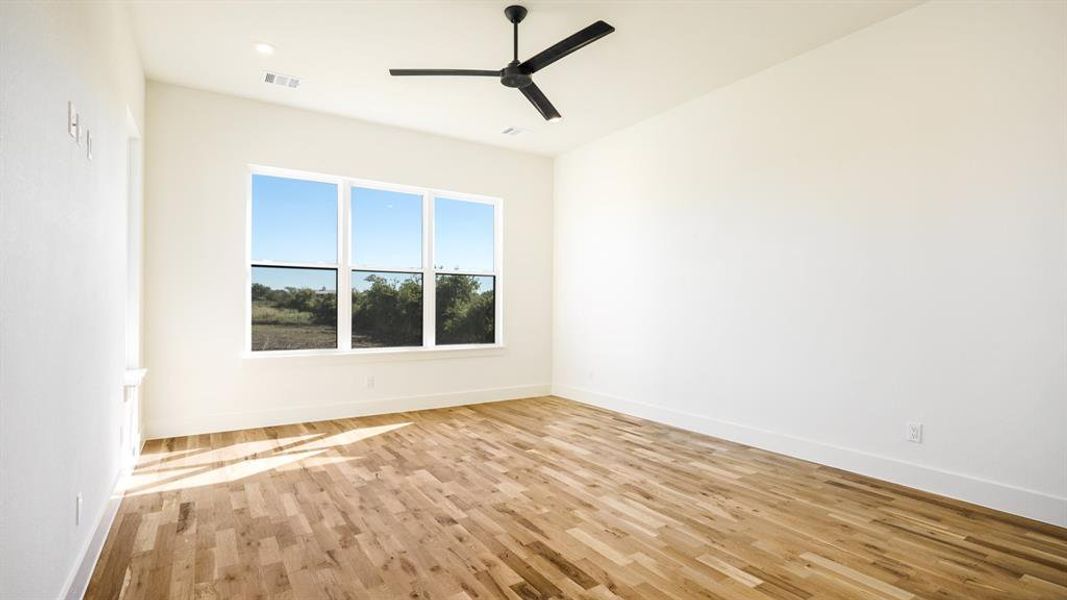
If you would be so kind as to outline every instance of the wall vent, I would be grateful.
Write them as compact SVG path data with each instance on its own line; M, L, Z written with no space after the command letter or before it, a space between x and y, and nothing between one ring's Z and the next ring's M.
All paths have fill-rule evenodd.
M512 127L508 127L501 132L502 134L510 136L516 136L526 132L526 130L520 128Z
M271 72L265 72L264 79L264 83L290 88L295 88L299 87L301 83L301 79L292 76Z

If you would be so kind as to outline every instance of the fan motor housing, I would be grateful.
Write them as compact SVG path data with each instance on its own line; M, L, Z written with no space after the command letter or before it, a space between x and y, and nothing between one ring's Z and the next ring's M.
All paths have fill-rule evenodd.
M501 83L507 87L518 88L529 86L532 82L531 76L520 69L518 63L514 62L504 68L501 72Z

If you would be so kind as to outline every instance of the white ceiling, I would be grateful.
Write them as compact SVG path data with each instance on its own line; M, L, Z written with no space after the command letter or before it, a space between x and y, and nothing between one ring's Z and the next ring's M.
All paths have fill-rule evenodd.
M546 123L520 93L489 78L391 78L388 68L501 68L511 59L511 27L502 13L508 2L409 2L393 0L385 2L262 2L232 1L132 2L131 12L147 76L151 79L420 130L553 156L912 7L918 0L575 2L524 1L530 13L520 27L520 60L601 18L616 27L616 32L542 70L534 79L564 117L560 122ZM265 85L261 78L267 69L304 78L296 90ZM252 45L261 40L277 47L273 56L258 55ZM508 126L529 130L514 138L499 133Z

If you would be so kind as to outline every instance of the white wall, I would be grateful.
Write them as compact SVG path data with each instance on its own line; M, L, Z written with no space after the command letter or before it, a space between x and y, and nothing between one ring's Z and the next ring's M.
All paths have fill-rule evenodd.
M100 3L1 3L0 8L0 598L54 598L65 593L105 512L123 462L119 445L123 419L124 325L128 114L139 126L143 112L144 78L122 7ZM73 101L93 134L93 161L66 131L68 100ZM81 524L75 526L75 497L80 492L84 497Z
M548 392L551 376L551 287L552 159L363 122L150 82L147 101L145 276L147 389L147 435L158 436L240 428L543 394ZM249 163L494 196L504 199L505 349L395 357L340 356L244 358L246 281L245 224ZM365 386L369 374L376 380L372 390Z
M554 390L566 396L1067 525L1067 246L1067 3L937 3L926 4L566 154L556 162ZM906 421L925 423L924 444L904 441Z

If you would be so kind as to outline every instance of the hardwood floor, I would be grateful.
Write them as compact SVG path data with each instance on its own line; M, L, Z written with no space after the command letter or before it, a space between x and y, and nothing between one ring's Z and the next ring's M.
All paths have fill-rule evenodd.
M1067 599L1067 530L1039 523L806 462L554 398L537 398L451 409L342 420L152 441L147 445L91 581L87 598L442 598L716 598L769 600L882 598Z

